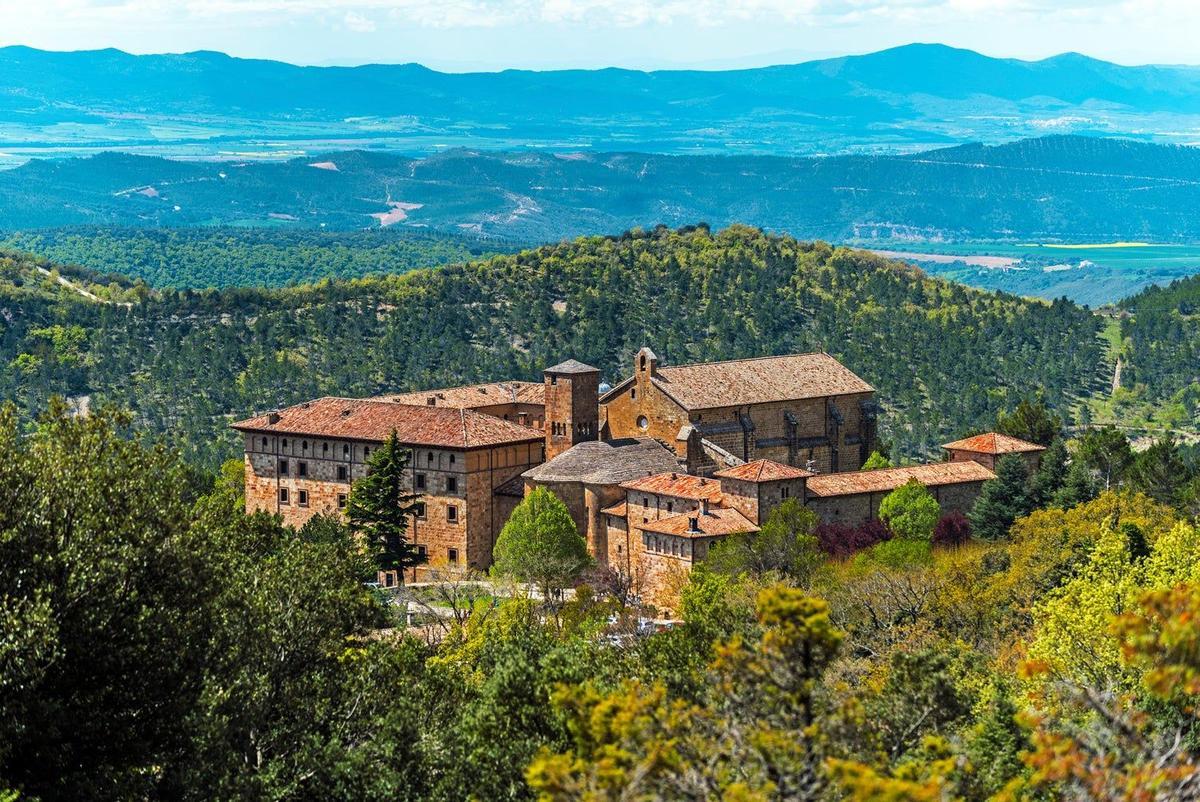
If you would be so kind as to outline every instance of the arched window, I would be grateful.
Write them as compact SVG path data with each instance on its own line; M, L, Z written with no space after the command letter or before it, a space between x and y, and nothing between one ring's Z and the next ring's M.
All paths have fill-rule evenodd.
M308 448L308 442L305 440L303 440L301 446L302 444L302 450L307 450Z
M268 438L264 437L261 439L262 443L262 447L265 448L268 446Z
M643 354L640 358L640 370L645 372L647 361L647 357Z
M281 447L286 449L288 446L288 442L286 439L282 439L284 440L281 440Z

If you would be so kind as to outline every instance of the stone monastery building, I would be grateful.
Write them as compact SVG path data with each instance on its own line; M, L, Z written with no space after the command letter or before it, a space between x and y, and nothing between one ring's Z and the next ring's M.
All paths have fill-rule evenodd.
M504 382L384 396L372 399L322 398L233 424L245 439L246 510L275 512L297 527L317 513L344 510L352 482L364 475L369 454L393 432L410 452L410 491L422 495L408 538L429 561L409 579L425 579L431 567L487 569L495 541L516 504L534 487L547 487L565 503L596 560L628 576L646 601L670 607L673 588L721 537L754 532L776 506L790 498L812 508L822 521L858 524L876 517L881 498L913 478L929 487L945 511L969 509L1002 453L1022 453L1035 466L1041 447L992 433L947 445L947 462L871 471L858 470L876 445L877 406L873 388L828 354L802 354L676 366L664 365L645 347L634 356L631 375L611 388L601 386L599 370L572 359L544 370L543 383ZM400 580L395 575L380 577L389 586Z

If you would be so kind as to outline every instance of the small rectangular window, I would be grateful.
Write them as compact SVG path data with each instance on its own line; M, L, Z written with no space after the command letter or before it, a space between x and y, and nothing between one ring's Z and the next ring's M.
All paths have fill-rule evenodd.
M289 504L289 492L288 488L279 488L279 504Z
M351 457L351 449L349 444L343 444L343 457Z
M450 454L449 457L449 463L451 464L455 464L456 460L456 455L454 454Z
M424 545L417 545L416 548L418 558L423 561L427 559L427 547Z
M298 477L306 477L308 474L308 467L306 462L300 461L298 464Z
M434 460L434 453L431 451L427 453L427 463L428 463L432 464Z
M458 564L458 550L454 548L448 548L448 561L452 564Z
M446 510L446 518L449 523L456 523L458 520L458 508L453 505L449 505Z
M784 485L781 489L781 498L785 499L789 498L790 494L790 488Z
M284 476L289 475L289 465L288 460L282 458L279 462L279 475Z
M346 481L348 478L348 466L344 465L339 465L337 468L337 477L339 481Z
M449 493L457 493L457 477L447 477L446 482L446 491Z
M347 494L343 493L337 494L337 505L338 509L345 509L348 503L348 499Z
M419 473L415 475L415 485L416 489L426 489L426 475Z
M308 490L298 490L298 502L299 506L304 507L308 507Z
M416 518L421 519L426 519L426 506L424 502L418 502L415 504L414 513Z

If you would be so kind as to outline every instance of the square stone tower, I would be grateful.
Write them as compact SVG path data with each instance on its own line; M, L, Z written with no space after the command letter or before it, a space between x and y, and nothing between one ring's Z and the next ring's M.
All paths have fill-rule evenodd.
M599 431L599 369L571 359L544 370L545 392L545 459L550 460L578 443L597 440Z

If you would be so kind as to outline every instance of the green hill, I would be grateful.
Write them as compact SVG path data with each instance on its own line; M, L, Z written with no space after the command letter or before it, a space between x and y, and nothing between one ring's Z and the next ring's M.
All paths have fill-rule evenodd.
M0 322L4 327L0 397L18 399L27 410L39 409L50 392L86 396L130 406L141 423L196 460L210 464L235 454L238 446L226 426L231 418L325 394L364 395L503 377L538 379L542 368L569 356L600 366L609 382L623 375L634 350L650 343L667 363L826 349L873 383L887 409L884 432L903 454L922 454L959 432L994 421L996 413L1037 390L1062 410L1098 379L1101 354L1096 317L1068 302L1045 303L965 288L872 255L735 227L715 234L703 227L588 238L449 267L295 289L155 292L129 306L69 300L30 307L20 293L0 300ZM66 328L69 336L42 331L55 325Z
M465 260L515 248L505 244L457 234L425 232L418 229L328 232L310 229L294 230L266 228L121 228L85 227L14 233L0 239L0 247L30 252L60 264L79 265L101 272L123 274L154 286L175 288L276 287L315 282L327 278L350 279L368 275L402 273L412 269Z

